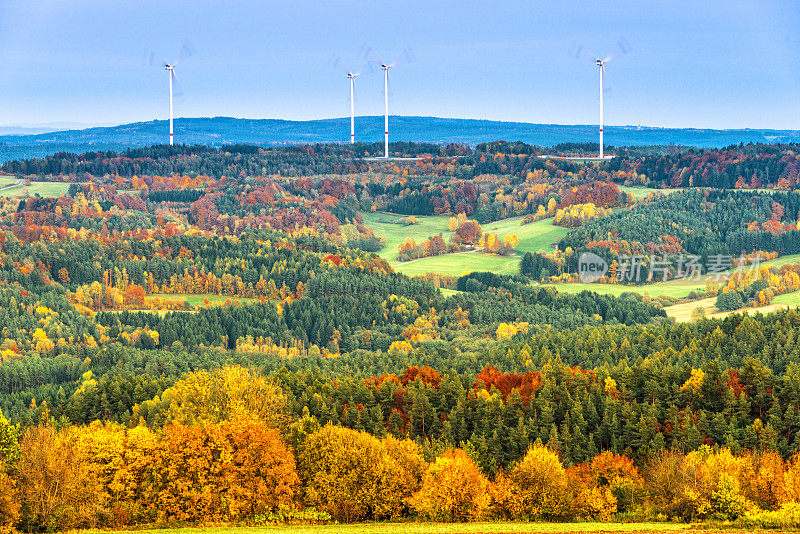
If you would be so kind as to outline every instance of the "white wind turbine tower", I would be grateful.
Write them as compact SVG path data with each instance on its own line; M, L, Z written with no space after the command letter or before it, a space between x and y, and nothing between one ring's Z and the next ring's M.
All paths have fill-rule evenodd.
M585 51L582 45L578 46L575 52L574 57L578 59L587 59L595 62L599 70L599 157L601 160L605 158L604 153L604 119L603 100L604 96L603 81L605 65L618 55L623 55L628 53L630 49L628 45L623 40L619 40L616 48L614 52L603 59L601 59Z
M345 72L348 79L349 79L350 91L350 123L351 127L350 140L350 144L355 143L355 110L354 106L355 94L355 78L361 76L360 72L354 72L342 66L341 59L337 57L332 63L334 67Z
M380 63L380 67L384 75L384 102L385 106L384 125L384 148L385 146L384 156L385 160L389 158L389 70L397 65L414 61L414 57L413 52L410 48L406 48L403 52L400 59L391 63L387 63L376 57L370 57L369 49L365 55L365 58L372 63Z
M384 157L388 159L389 157L389 127L388 123L389 111L389 100L388 96L389 92L388 83L388 79L389 69L393 67L393 64L385 65L387 64L381 64L381 68L384 73L384 90L385 112L385 153Z
M162 60L156 63L156 58L154 53L150 53L149 62L150 65L161 64L168 73L169 79L169 145L173 145L174 141L173 118L174 120L173 91L173 85L177 83L177 77L175 73L175 67L182 61L193 55L193 50L190 44L185 41L182 47L178 57L174 62L170 63Z

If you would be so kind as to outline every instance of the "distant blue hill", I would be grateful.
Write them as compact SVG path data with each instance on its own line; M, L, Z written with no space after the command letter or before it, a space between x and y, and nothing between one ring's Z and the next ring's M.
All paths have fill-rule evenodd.
M544 146L552 146L559 143L597 141L597 127L593 125L557 125L429 117L390 117L391 140L442 143L458 142L470 145L497 140L518 141ZM239 119L224 117L208 118L182 118L175 121L175 142L216 146L239 143L269 146L311 143L344 142L349 139L349 118L297 121L273 119ZM168 122L159 120L114 126L21 135L0 135L0 162L18 158L38 157L63 151L80 152L103 150L119 150L168 142ZM667 145L671 144L698 147L720 147L747 142L785 142L800 141L800 132L793 130L767 130L751 129L729 130L658 128L629 126L606 126L605 143L616 146ZM375 142L383 140L383 116L369 116L356 118L356 137L358 141Z

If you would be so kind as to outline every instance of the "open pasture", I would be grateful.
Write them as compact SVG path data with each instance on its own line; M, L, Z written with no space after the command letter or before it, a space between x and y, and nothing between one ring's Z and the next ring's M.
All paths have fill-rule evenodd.
M456 276L460 276L466 273L478 271L488 271L496 273L514 275L517 271L520 260L520 256L501 256L479 252L468 252L429 257L398 264L392 264L395 270L410 276L421 275L429 272L433 272Z
M382 212L361 212L365 226L372 229L377 236L384 235L386 239L386 246L377 254L391 263L396 260L399 245L409 237L419 242L427 238L441 233L447 242L451 233L448 228L448 217L430 216L416 216L419 222L413 225L404 226L401 222L409 216Z
M45 198L55 198L63 196L67 193L70 184L61 182L32 182L29 186L19 185L11 185L17 180L8 181L6 177L0 177L0 196L9 198L23 196L27 191L27 195L32 196L38 195Z

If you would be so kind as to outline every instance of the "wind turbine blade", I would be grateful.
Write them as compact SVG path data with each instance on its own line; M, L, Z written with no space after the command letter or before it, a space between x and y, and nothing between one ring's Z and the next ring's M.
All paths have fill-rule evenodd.
M575 59L591 61L595 61L599 58L591 52L587 50L585 46L581 44L573 42L570 48L569 55Z
M621 38L616 44L615 48L609 56L602 61L607 62L613 60L614 58L622 56L630 53L631 49L625 40Z
M146 65L152 66L156 65L160 67L166 66L167 62L160 57L155 54L156 53L151 51L146 53L144 61Z
M183 44L177 59L173 64L174 67L194 54L194 49L187 39Z
M360 57L366 61L370 61L375 59L372 48L366 45L367 44L363 44L360 48L359 53Z
M411 63L415 61L416 57L412 48L407 46L401 53L400 57L392 65L401 65Z
M349 72L347 68L343 63L341 57L334 54L331 57L329 61L330 65L335 69L345 73Z
M169 71L173 81L173 94L175 98L182 97L186 95L181 84L180 83L176 73L174 69Z

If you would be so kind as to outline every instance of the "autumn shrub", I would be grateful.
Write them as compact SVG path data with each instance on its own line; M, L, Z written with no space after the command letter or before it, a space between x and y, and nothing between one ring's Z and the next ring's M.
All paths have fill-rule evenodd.
M608 485L598 486L593 480L590 461L585 463L569 467L566 471L567 483L570 492L571 506L571 513L578 517L607 520L614 516L617 512L617 499L612 493Z
M14 531L14 525L18 523L20 516L20 506L18 490L18 486L14 478L4 471L0 471L0 533L6 534Z
M17 470L20 451L19 446L18 428L7 420L0 411L0 534L12 531L15 525L19 520L20 508L19 489L15 477Z
M634 465L632 459L606 451L595 456L591 461L590 466L591 482L594 487L601 489L608 489L615 498L618 512L627 512L641 497L641 492L643 488L643 480L638 470Z
M567 483L566 471L557 454L544 446L537 444L530 448L524 457L509 473L509 477L518 496L518 501L512 503L511 515L515 517L524 517L534 519L546 518L550 519L563 518L570 515L570 494Z
M383 447L380 440L366 433L331 425L328 425L308 436L301 445L298 454L300 476L305 488L306 503L328 513L337 521L348 522L366 519L372 517L381 499L381 479L383 468Z
M773 451L755 453L749 453L743 456L746 460L741 476L742 490L747 499L763 510L776 509L789 500L785 479L786 466L779 454Z
M746 470L748 459L734 456L728 448L714 452L707 446L702 446L699 450L687 454L684 460L684 466L689 476L685 492L692 518L723 520L731 520L736 519L752 508L752 503L746 499L741 486L741 481Z
M800 528L800 503L796 502L789 502L782 505L779 509L768 511L760 510L756 510L746 513L733 524L737 527L751 529L755 528L764 529L795 529Z
M127 499L122 495L118 495L116 489L125 492L125 486L133 481L126 479L124 484L115 486L114 482L125 469L126 432L124 427L117 425L104 425L97 421L86 427L73 427L66 431L65 436L75 453L78 463L85 466L89 476L97 485L97 505L103 512L97 523L101 526L124 526L131 523L135 501ZM125 511L119 508L118 503L124 503Z
M277 431L264 422L249 420L237 420L211 424L188 426L174 423L166 428L162 442L159 471L162 478L158 496L160 519L168 521L240 521L294 505L299 482L292 453L284 445Z
M691 509L690 504L685 494L685 489L689 481L689 475L684 466L685 455L678 451L663 451L662 453L653 457L644 469L644 490L650 506L654 508L654 512L666 515L670 517L691 518Z
M367 433L329 425L305 437L299 447L300 472L306 489L307 503L317 507L339 521L353 521L365 519L395 519L409 514L408 498L420 488L423 474L427 466L419 446L411 440L388 436L381 441Z
M790 502L800 502L800 453L793 456L787 464L783 477L783 488L786 500Z
M429 520L451 522L476 520L482 518L487 513L491 500L488 481L475 464L462 449L450 449L442 455L436 458L435 462L429 465L425 472L420 490L408 500L412 508L422 517Z
M52 424L41 424L25 430L20 441L20 456L18 464L18 477L20 492L20 527L25 530L63 530L96 526L105 512L102 508L101 490L86 462L64 431L59 433Z
M414 441L407 439L400 440L392 436L388 436L382 440L383 453L380 498L375 506L374 517L384 519L394 519L407 515L409 511L408 498L420 489L427 464L418 445Z

